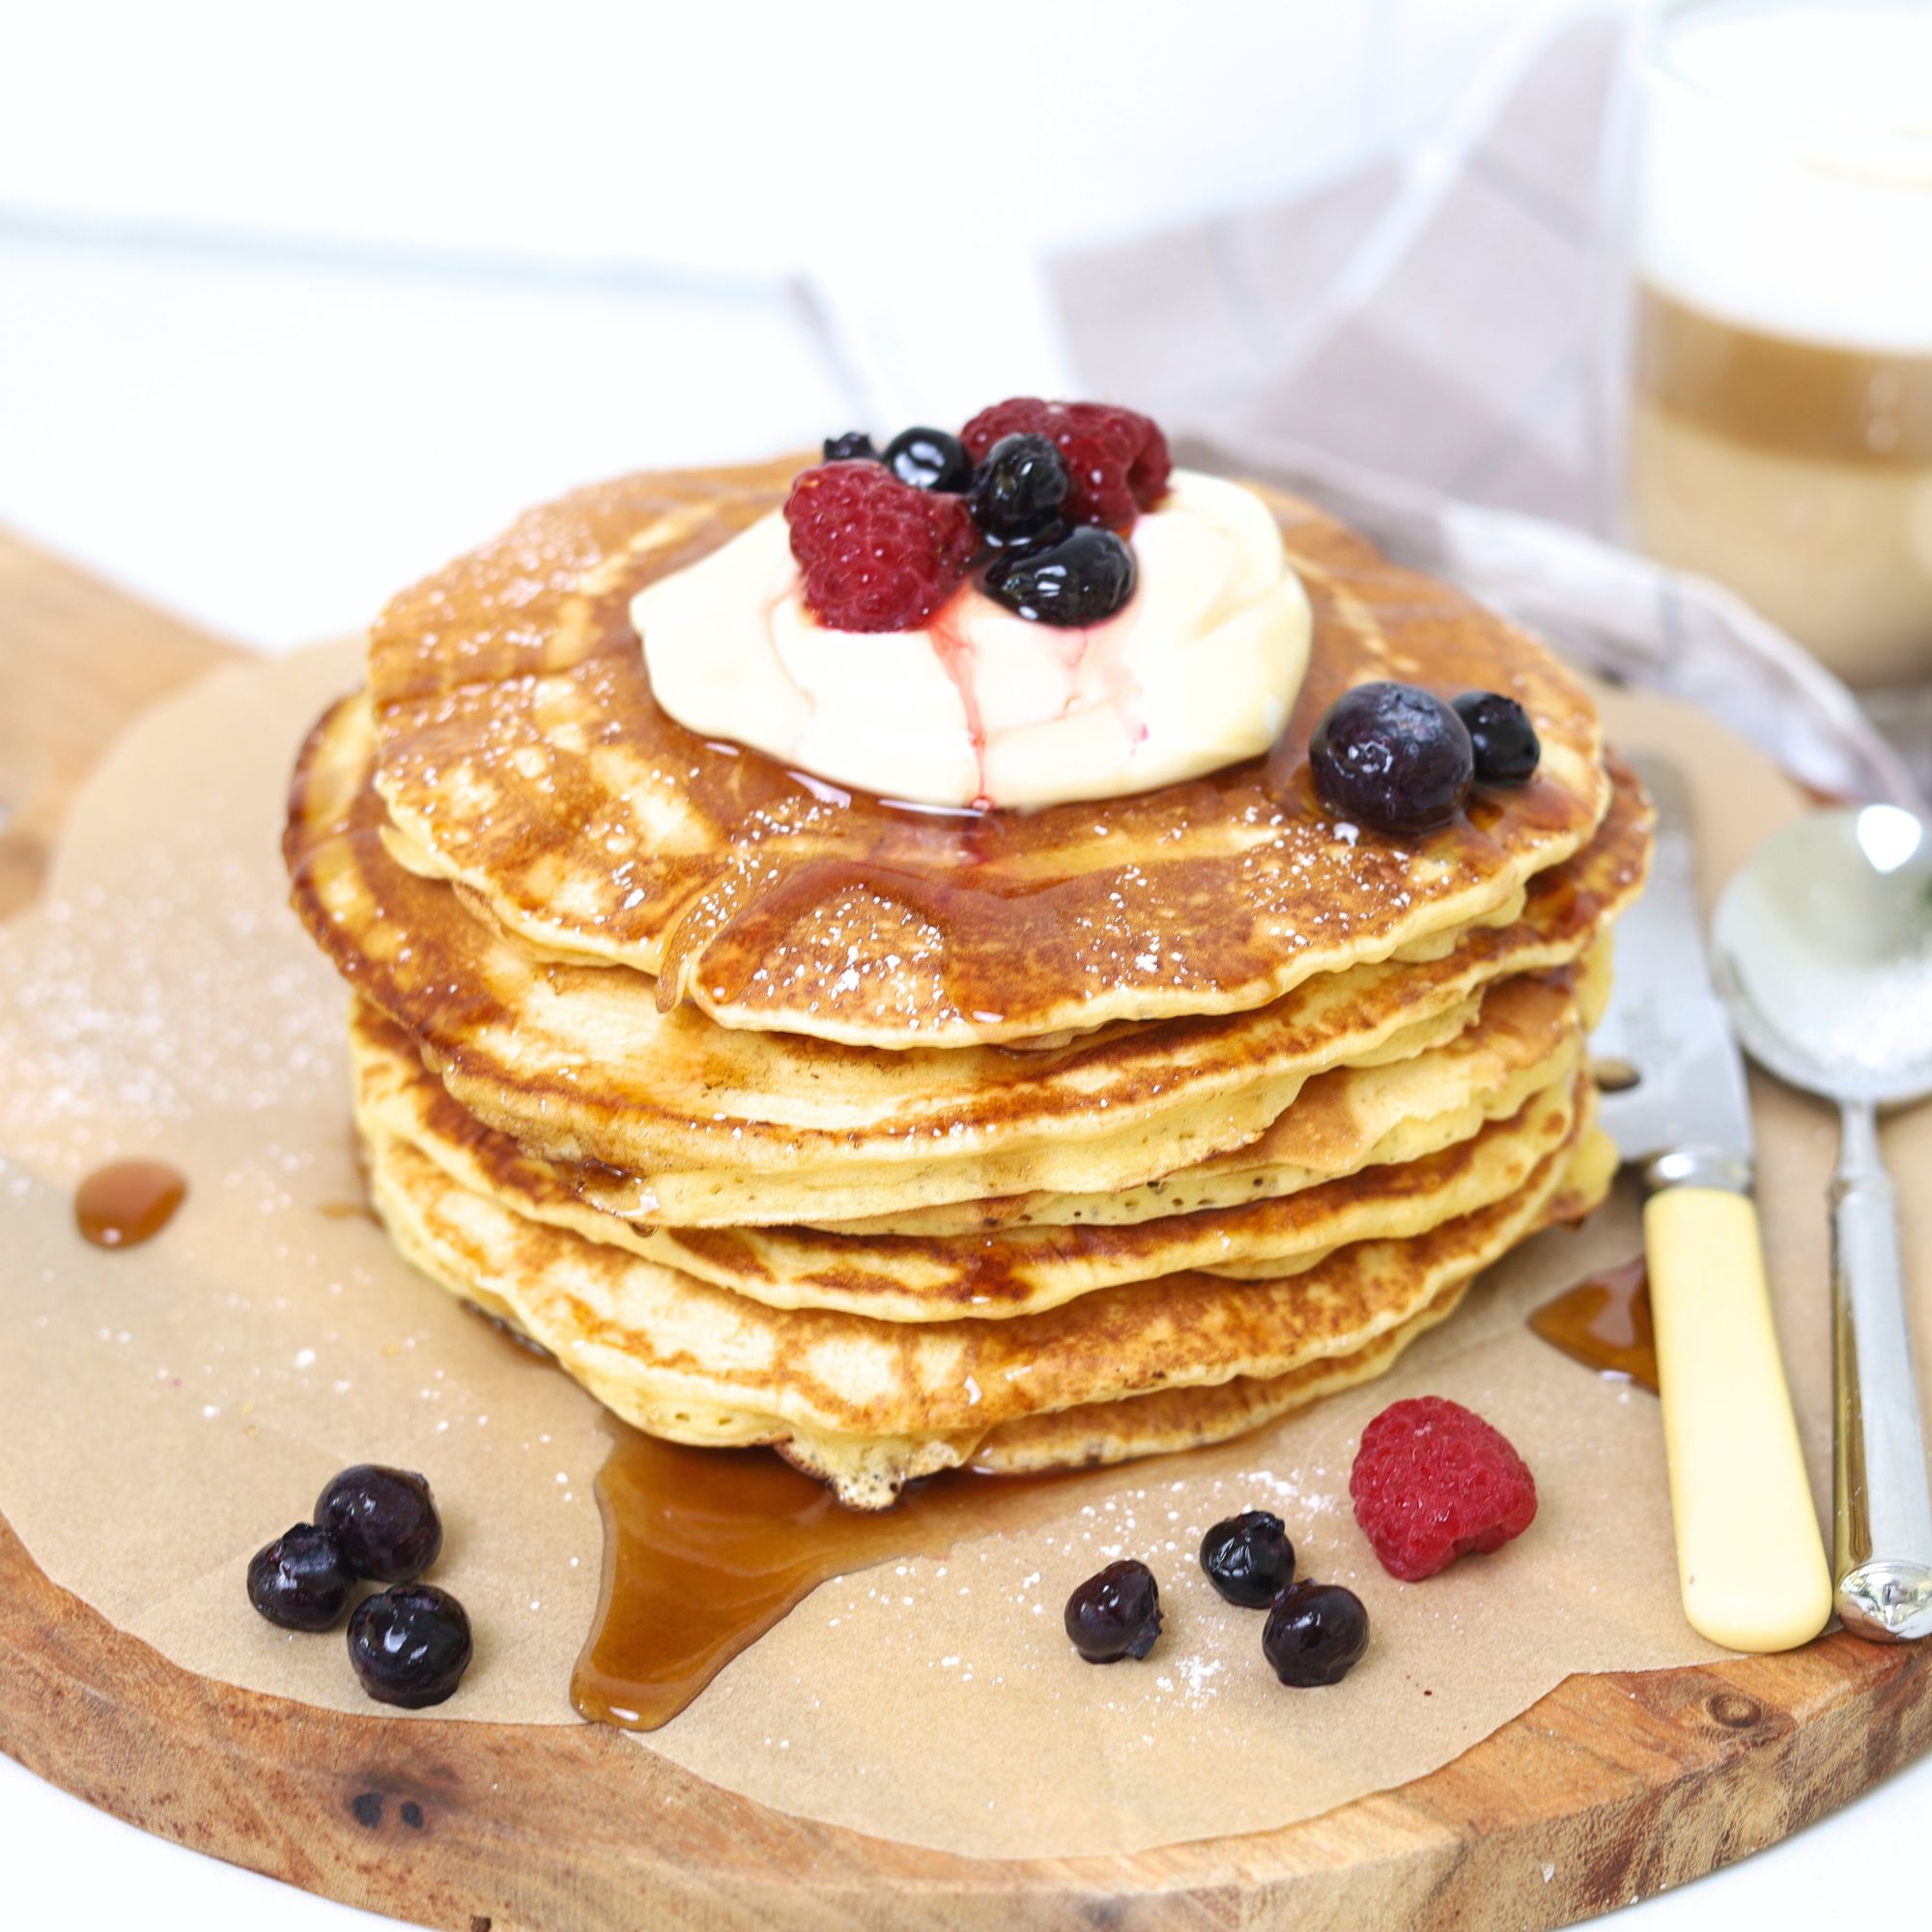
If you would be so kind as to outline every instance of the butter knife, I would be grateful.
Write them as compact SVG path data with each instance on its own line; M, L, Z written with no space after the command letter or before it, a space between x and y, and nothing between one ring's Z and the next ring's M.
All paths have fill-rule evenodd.
M1653 757L1634 760L1658 810L1650 883L1615 928L1615 989L1591 1049L1606 1082L1602 1120L1647 1191L1643 1219L1681 1594L1687 1621L1714 1642L1748 1653L1791 1649L1818 1634L1832 1613L1832 1584L1771 1313L1752 1183L1753 1140L1743 1061L1706 960L1688 788L1674 764Z

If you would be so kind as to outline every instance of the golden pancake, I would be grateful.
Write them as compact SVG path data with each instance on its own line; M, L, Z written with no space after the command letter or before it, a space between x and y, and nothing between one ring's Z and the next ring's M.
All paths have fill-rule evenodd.
M639 1229L581 1202L561 1176L466 1116L393 1029L365 1016L354 1030L358 1122L366 1136L400 1138L468 1188L493 1197L517 1213L616 1246L778 1308L835 1309L893 1321L1002 1319L1046 1310L1098 1290L1199 1268L1246 1277L1300 1272L1347 1241L1414 1235L1509 1195L1569 1131L1579 1042L1576 1036L1541 1068L1545 1078L1519 1111L1423 1159L1376 1166L1277 1198L1120 1225L1015 1228L999 1234L958 1236L852 1236L808 1229L742 1230Z
M1389 1056L1319 1074L1257 1141L1202 1164L1114 1194L1028 1195L822 1225L839 1235L971 1236L1005 1227L1123 1223L1274 1198L1369 1166L1417 1160L1516 1113L1533 1092L1549 1083L1555 1063L1573 1065L1578 1021L1566 974L1494 981L1480 1000L1393 1037ZM485 1168L515 1160L505 1183L529 1197L528 1210L600 1238L623 1238L601 1227L611 1211L585 1206L584 1196L611 1186L600 1171L549 1162L498 1135L426 1083L410 1036L364 1001L356 1001L350 1025L357 1110L377 1128L409 1140L469 1184L490 1190Z
M983 1438L970 1456L971 1466L988 1473L1010 1474L1109 1463L1224 1441L1329 1394L1357 1385L1386 1372L1409 1343L1443 1321L1460 1305L1475 1278L1465 1275L1453 1281L1413 1317L1345 1355L1322 1357L1273 1378L1238 1378L1220 1384L1172 1388L1110 1403L1081 1406L1002 1424ZM1577 1221L1603 1202L1617 1165L1616 1151L1605 1136L1597 1133L1579 1148L1562 1186L1544 1211L1547 1226Z
M1546 1101L1573 1124L1514 1195L1406 1240L1360 1240L1290 1280L1237 1285L1198 1272L1084 1295L1056 1309L1005 1321L895 1323L817 1310L778 1310L553 1225L524 1218L491 1197L469 1190L405 1143L377 1134L367 1141L372 1198L402 1253L448 1290L515 1323L618 1414L652 1433L697 1443L773 1442L833 1482L848 1502L876 1507L912 1476L957 1463L989 1430L1015 1418L1180 1386L1277 1378L1317 1359L1346 1354L1413 1318L1452 1282L1476 1272L1544 1222L1588 1126L1591 1094L1580 1082L1581 1105Z
M667 1011L690 1000L722 1024L894 1049L1034 1039L1107 1024L1250 1010L1307 981L1512 912L1524 883L1588 841L1611 801L1594 709L1581 686L1532 639L1444 584L1397 567L1312 505L1264 491L1315 612L1311 667L1290 724L1266 756L1139 796L1014 812L909 810L787 771L770 757L696 738L656 706L628 605L642 585L701 556L781 503L801 459L755 469L632 476L562 498L393 601L373 632L369 677L380 739L377 783L412 867L456 882L497 921L552 955L606 961L655 977L654 997ZM1413 840L1359 836L1315 800L1306 760L1311 728L1340 692L1379 677L1512 693L1533 716L1544 749L1539 775L1524 787L1477 793L1453 826Z
M1647 808L1630 776L1619 774L1608 817L1583 852L1533 878L1521 919L1504 927L1474 927L1443 957L1317 974L1264 1009L1102 1030L1051 1051L1019 1053L984 1046L879 1053L812 1038L721 1027L687 1005L662 1011L651 981L633 970L546 961L498 926L472 917L448 886L409 871L384 847L383 804L371 786L371 711L355 698L324 719L303 753L286 840L297 907L313 935L360 994L406 1028L465 1109L552 1160L601 1163L616 1171L597 1199L641 1223L696 1227L836 1221L1032 1191L1095 1192L1138 1185L1257 1139L1317 1072L1378 1056L1406 1029L1448 1012L1502 975L1559 967L1577 958L1639 885L1648 850Z
M1274 1378L1237 1378L1220 1384L1173 1388L1107 1403L1085 1405L1003 1424L984 1436L969 1453L968 1466L986 1474L1021 1474L1101 1465L1217 1443L1249 1432L1325 1396L1353 1387L1386 1373L1409 1343L1445 1320L1461 1305L1475 1277L1466 1275L1452 1281L1410 1319L1344 1355L1319 1358Z
M1414 1039L1414 1051L1383 1060L1359 1062L1315 1076L1261 1136L1244 1146L1136 1187L1090 1194L1033 1194L827 1225L841 1234L966 1235L1012 1226L1124 1223L1272 1198L1374 1165L1416 1160L1475 1133L1486 1122L1509 1117L1552 1077L1551 1062L1569 1058L1579 1020L1567 973L1548 976L1517 976L1489 984L1469 1024L1439 1043Z

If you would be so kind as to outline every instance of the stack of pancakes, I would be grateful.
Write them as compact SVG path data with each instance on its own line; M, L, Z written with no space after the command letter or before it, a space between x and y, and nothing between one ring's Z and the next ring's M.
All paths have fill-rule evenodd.
M322 719L301 756L285 841L298 911L352 987L355 1112L375 1203L401 1252L449 1291L516 1325L627 1421L686 1443L773 1443L857 1506L884 1505L906 1480L961 1463L1003 1472L1107 1461L1219 1439L1383 1369L1511 1245L1599 1202L1615 1161L1594 1122L1582 1039L1607 989L1606 925L1642 880L1648 813L1632 777L1605 753L1588 695L1532 640L1435 581L1402 571L1308 504L1269 496L1316 614L1310 672L1291 725L1268 756L1146 795L1019 812L945 812L889 805L688 732L656 706L627 607L643 584L698 557L781 502L791 465L632 477L550 505L394 602L373 632L366 687ZM1338 693L1374 677L1514 695L1538 724L1544 763L1527 787L1480 793L1452 828L1410 840L1337 822L1311 789L1308 734Z

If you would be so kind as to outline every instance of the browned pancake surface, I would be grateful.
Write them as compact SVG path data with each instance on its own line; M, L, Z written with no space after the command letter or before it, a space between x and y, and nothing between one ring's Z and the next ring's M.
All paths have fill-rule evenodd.
M549 504L392 603L375 630L369 669L380 732L380 786L397 825L428 866L464 886L507 924L546 946L651 972L667 1009L688 997L729 1027L769 1028L881 1046L1034 1038L1117 1020L1231 1011L1265 1004L1310 974L1356 963L1505 905L1524 876L1570 856L1590 835L1609 802L1593 708L1579 685L1533 640L1443 583L1401 569L1308 503L1267 493L1315 611L1310 672L1288 728L1267 756L1144 795L1020 812L952 813L907 810L786 771L766 755L696 738L656 706L628 604L643 584L704 554L782 501L796 460L755 469L630 476ZM1376 676L1409 680L1450 696L1470 688L1508 691L1531 711L1546 745L1542 775L1521 789L1479 795L1454 826L1416 841L1352 835L1313 798L1306 751L1313 724L1341 691Z

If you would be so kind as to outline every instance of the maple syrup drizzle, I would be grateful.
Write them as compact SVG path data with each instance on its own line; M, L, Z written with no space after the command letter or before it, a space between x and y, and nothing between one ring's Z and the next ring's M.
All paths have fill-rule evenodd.
M116 1160L92 1172L81 1180L74 1197L75 1223L82 1236L96 1246L117 1250L140 1245L157 1235L168 1224L187 1194L187 1179L167 1163L146 1159Z
M1656 1350L1645 1261L1641 1257L1579 1283L1532 1312L1527 1323L1534 1332L1565 1354L1606 1377L1630 1380L1655 1393L1659 1387Z
M722 1669L827 1580L895 1560L941 1553L960 1540L1013 1522L1021 1497L1107 1473L1074 1470L1033 1477L992 1477L958 1471L935 1478L889 1511L865 1514L842 1507L819 1480L797 1471L769 1450L692 1448L655 1438L611 1421L612 1447L596 1482L606 1536L602 1589L592 1630L572 1675L572 1703L583 1718L628 1729L656 1730L687 1707Z

